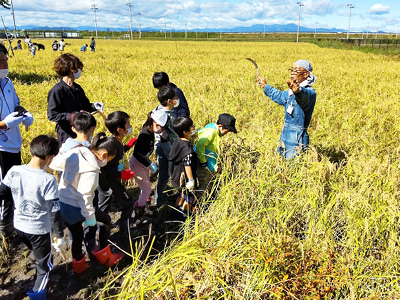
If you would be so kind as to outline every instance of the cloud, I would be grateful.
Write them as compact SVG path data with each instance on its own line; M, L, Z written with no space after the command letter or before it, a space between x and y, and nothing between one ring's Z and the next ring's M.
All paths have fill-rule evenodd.
M382 4L375 4L366 12L369 14L375 14L377 15L388 14L390 9L390 6L386 6Z

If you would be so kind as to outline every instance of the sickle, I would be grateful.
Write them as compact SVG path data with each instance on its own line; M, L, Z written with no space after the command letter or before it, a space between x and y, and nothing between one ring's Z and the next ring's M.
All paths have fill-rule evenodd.
M259 71L258 70L258 66L256 62L252 59L250 58L245 58L248 60L253 63L253 64L255 67L256 72L258 77L260 77Z

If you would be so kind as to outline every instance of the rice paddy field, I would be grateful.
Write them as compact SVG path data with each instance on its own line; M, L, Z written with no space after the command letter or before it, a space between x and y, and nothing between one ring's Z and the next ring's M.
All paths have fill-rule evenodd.
M236 117L238 134L224 136L221 154L221 172L217 180L218 196L201 207L199 214L187 220L179 238L156 257L147 260L147 248L136 245L132 265L116 275L109 274L108 283L90 297L105 299L400 299L400 193L400 148L398 143L400 134L400 60L398 56L383 56L348 50L324 49L311 44L250 42L136 41L97 40L96 53L83 53L79 50L86 40L68 40L65 51L78 55L85 65L79 82L90 100L104 102L106 114L121 109L129 113L136 136L147 115L158 103L151 79L155 71L166 71L170 76L170 80L184 91L197 129L215 121L220 113L230 113ZM311 60L317 80L314 87L317 92L317 102L309 130L311 149L300 158L289 162L282 160L275 151L283 123L284 110L266 97L257 85L254 67L245 57L254 58L268 83L280 89L286 89L289 69L297 59ZM54 124L46 119L47 92L59 80L52 69L53 61L61 52L52 52L50 40L38 40L47 47L32 58L27 50L16 52L16 56L9 59L10 76L23 105L34 114L35 122L27 133L21 128L24 141L22 152L24 161L29 160L28 144L38 134L54 132ZM99 125L97 131L104 130L104 122L98 116Z

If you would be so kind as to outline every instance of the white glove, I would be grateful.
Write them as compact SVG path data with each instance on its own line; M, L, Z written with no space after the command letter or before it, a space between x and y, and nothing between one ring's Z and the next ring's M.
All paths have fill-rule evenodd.
M30 112L26 112L23 117L22 124L27 128L33 124L34 119L31 113Z
M103 112L104 108L104 104L101 102L94 102L93 105L95 109L101 112Z
M7 128L11 128L16 127L23 121L24 116L19 116L17 117L18 112L12 112L3 119L3 122L6 123L7 127Z
M195 191L194 190L195 183L194 179L189 180L186 184L186 188L191 192Z
M60 253L61 253L65 250L66 246L66 244L63 238L58 238L54 237L53 240L53 241L52 245L55 250Z

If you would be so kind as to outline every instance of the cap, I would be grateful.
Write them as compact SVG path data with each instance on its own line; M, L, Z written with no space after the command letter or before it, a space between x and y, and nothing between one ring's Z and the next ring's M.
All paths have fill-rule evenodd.
M219 115L217 123L222 125L230 131L230 132L237 133L237 131L235 127L236 120L232 115L224 113Z
M160 110L156 110L151 113L151 117L155 123L156 122L159 125L163 127L164 127L168 120L168 116L164 111Z

